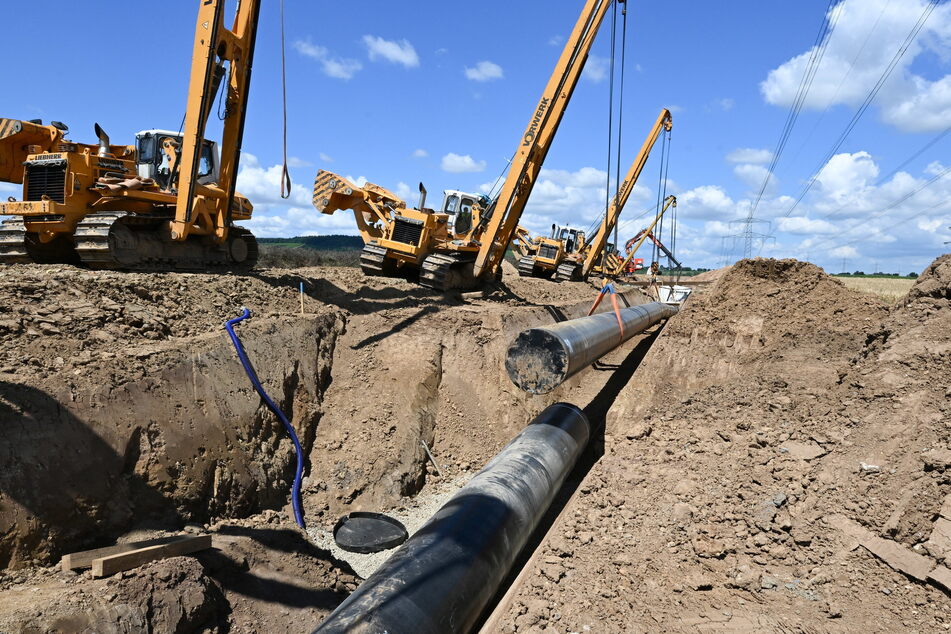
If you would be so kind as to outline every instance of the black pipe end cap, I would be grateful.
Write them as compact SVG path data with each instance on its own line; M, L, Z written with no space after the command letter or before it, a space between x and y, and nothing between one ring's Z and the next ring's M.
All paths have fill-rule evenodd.
M408 533L404 525L396 519L381 513L355 511L341 517L335 525L333 531L334 539L338 546L349 552L367 554L379 552L397 547L408 539Z

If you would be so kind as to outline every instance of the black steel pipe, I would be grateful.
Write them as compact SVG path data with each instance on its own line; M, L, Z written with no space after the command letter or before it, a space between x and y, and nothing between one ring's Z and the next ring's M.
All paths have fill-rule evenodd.
M404 634L440 634L469 631L494 595L586 445L591 432L589 422L579 407L559 402L546 408L429 520L315 630L315 634L335 634L345 632Z
M677 307L659 302L654 302L622 309L618 312L624 325L621 330L616 313L608 312L566 321L542 327L528 329L519 334L508 349L505 366L511 380L524 391L535 394L543 394L551 391L569 377L583 369L636 334L677 313Z

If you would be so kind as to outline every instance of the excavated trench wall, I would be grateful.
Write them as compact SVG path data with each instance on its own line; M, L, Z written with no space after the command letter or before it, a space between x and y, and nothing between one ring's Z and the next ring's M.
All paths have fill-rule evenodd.
M44 386L11 380L0 381L0 419L3 424L0 461L0 566L17 566L35 560L50 562L65 552L109 540L132 527L179 528L185 523L245 515L284 503L292 476L293 449L280 423L264 409L239 364L224 330L177 343L167 342L141 349L134 358L118 359L118 363L145 363L145 377L113 387L106 384L79 391L51 378ZM334 346L344 321L333 315L253 321L241 328L241 337L262 381L293 422L306 449L312 445L321 414L320 403L329 378Z
M366 326L355 327L338 345L333 384L325 397L325 415L311 459L312 470L305 482L309 508L329 528L340 514L356 509L380 511L399 504L401 498L419 493L434 472L420 441L431 447L443 476L452 477L476 471L549 403L566 399L586 378L582 372L548 395L534 396L521 391L508 378L503 364L508 345L522 329L545 323L582 316L591 308L590 300L558 307L547 305L512 306L489 303L448 307L407 328L376 339L371 347L363 345ZM632 305L649 301L637 290L626 294L625 300ZM578 294L594 295L590 288Z
M356 507L386 508L423 489L429 470L420 438L428 443L449 474L476 469L549 403L564 397L583 377L576 377L545 398L525 395L509 382L501 362L509 342L523 328L586 314L595 291L587 286L558 291L583 301L550 304L511 299L465 303L412 289L347 290L365 279L342 277L308 300L308 316L293 315L295 299L271 295L286 284L284 278L155 277L69 272L28 269L7 284L22 296L28 288L37 298L0 311L10 314L8 342L31 347L28 359L37 372L0 367L0 567L53 562L64 553L108 543L131 529L179 529L185 524L240 517L286 505L293 472L293 450L285 431L256 396L219 322L200 312L231 314L235 295L279 311L239 325L239 333L266 389L292 420L308 457L305 506L309 519L331 519L340 509ZM626 296L629 304L647 301L637 290ZM171 318L182 307L192 313ZM379 298L378 309L363 306Z

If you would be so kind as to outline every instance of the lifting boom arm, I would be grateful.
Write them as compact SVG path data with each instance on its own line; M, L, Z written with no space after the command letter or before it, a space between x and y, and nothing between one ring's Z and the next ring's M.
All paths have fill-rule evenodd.
M643 231L640 239L622 262L613 270L613 275L619 275L632 259L648 236L652 234L653 229L670 206L677 206L676 196L671 195L667 197L663 206L647 229Z
M603 250L606 242L617 221L621 211L624 207L646 163L654 144L664 131L670 131L672 126L672 117L670 111L665 108L661 112L631 166L607 212L598 232L586 248L586 255L581 274L582 279L586 279L595 265Z
M584 8L570 36L517 149L504 183L494 204L494 210L486 230L480 240L481 244L474 266L475 276L487 277L494 274L512 238L571 96L577 84L598 30L608 9L615 0L586 0Z
M248 99L251 71L261 0L239 0L232 30L224 27L225 0L202 0L198 15L180 161L175 219L172 223L172 239L183 240L191 233L213 233L216 242L223 242L227 237L231 216ZM226 61L231 64L225 89L225 116L221 145L220 177L216 186L203 186L198 183L201 152L207 121L224 74ZM195 209L194 201L197 193L214 199L213 211Z

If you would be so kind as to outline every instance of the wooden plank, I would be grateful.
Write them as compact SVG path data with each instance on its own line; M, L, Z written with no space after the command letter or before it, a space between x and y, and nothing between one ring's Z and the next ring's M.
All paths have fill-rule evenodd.
M152 546L98 558L92 561L92 576L97 577L109 576L118 572L131 569L153 561L169 557L184 555L211 547L212 540L211 535L201 535L199 536L191 536L165 544Z
M60 560L63 571L76 570L90 568L94 559L100 558L153 546L161 545L188 538L190 534L177 535L135 542L121 543L112 546L67 554Z
M857 523L841 515L835 514L827 517L827 522L858 541L863 547L894 569L920 581L924 581L934 566L931 560L908 549L893 541L878 537Z

